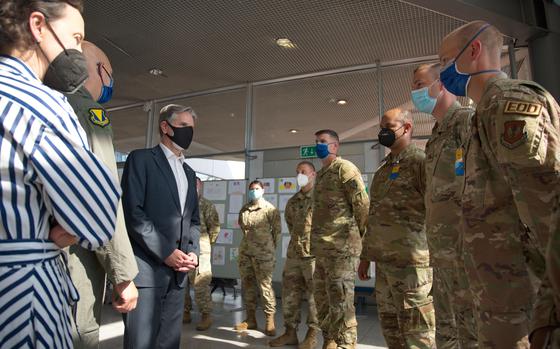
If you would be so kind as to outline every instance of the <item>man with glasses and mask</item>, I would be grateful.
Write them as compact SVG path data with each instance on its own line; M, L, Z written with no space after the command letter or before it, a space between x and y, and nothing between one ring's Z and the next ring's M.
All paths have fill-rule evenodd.
M70 246L69 265L70 274L81 296L76 309L76 327L74 335L75 348L99 348L99 331L106 280L106 274L113 285L113 307L123 314L135 308L138 295L133 280L139 271L126 230L121 204L119 202L116 228L114 237L108 244L93 251L89 251L77 246ZM91 149L111 171L114 178L118 178L115 155L112 140L113 133L110 120L101 104L109 101L112 95L113 82L111 65L106 55L92 43L85 41L82 44L82 50L86 60L89 76L83 87L74 93L66 95L86 133Z
M432 270L429 266L429 254L425 230L425 206L424 202L425 184L424 152L412 143L412 119L408 111L396 108L388 111L382 117L378 138L381 145L390 148L390 152L375 173L370 189L370 208L366 235L363 240L363 248L358 273L361 280L369 279L368 272L371 260L376 262L375 281L376 298L382 331L389 348L413 348L430 349L435 348L435 318L431 294L432 282Z
M71 306L78 300L78 294L69 277L62 249L78 242L81 247L93 250L107 243L113 236L120 190L114 176L89 149L87 137L70 105L59 91L71 93L80 88L89 76L81 49L84 32L84 23L81 14L83 3L77 0L26 1L4 0L0 4L0 127L0 181L2 192L0 209L0 348L72 348Z
M559 154L560 134L559 105L543 87L533 82L510 79L500 70L503 37L496 27L482 21L475 21L464 25L447 35L442 41L439 51L440 62L443 68L440 75L445 88L455 95L471 97L477 105L468 147L466 152L465 185L462 198L463 240L465 260L470 287L475 301L479 335L479 347L484 348L529 348L528 335L532 330L531 346L541 348L551 329L559 326L555 315L549 281L544 275L544 251L550 235L551 216L558 203L558 193L560 166ZM527 244L536 244L540 249L539 260L529 260L529 264L543 281L541 287L535 313L531 314L534 293L529 276L527 262L523 252Z
M125 324L124 347L138 349L164 348L168 349L180 347L180 343L186 284L188 280L187 272L195 269L198 265L200 222L195 173L184 161L183 151L189 148L192 141L196 115L192 108L174 104L170 104L161 109L159 118L160 144L150 149L141 149L131 152L127 158L122 178L124 216L128 233L140 272L134 279L139 295L136 309L123 315Z
M433 269L433 296L436 320L436 343L438 349L466 348L477 348L477 333L473 310L474 306L468 285L461 249L460 221L461 213L460 198L464 175L464 154L469 133L469 125L475 110L469 107L461 107L456 96L447 91L439 79L439 64L422 64L414 70L411 97L414 105L418 111L433 115L436 120L431 136L426 146L426 158L425 162L426 174L426 234L430 255L430 264Z
M357 340L357 323L354 304L354 290L357 264L362 245L362 237L365 233L369 206L369 200L360 171L353 163L337 155L340 146L338 136L335 131L327 129L316 132L316 152L323 165L316 175L313 197L313 212L311 232L311 255L316 256L316 266L314 274L314 293L318 317L324 340L323 349L347 348L356 348Z

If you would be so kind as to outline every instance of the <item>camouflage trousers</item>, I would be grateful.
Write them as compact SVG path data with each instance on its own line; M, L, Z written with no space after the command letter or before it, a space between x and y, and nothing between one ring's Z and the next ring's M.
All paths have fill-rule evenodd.
M530 321L535 292L529 271L529 266L525 256L526 247L521 241L525 230L519 222L519 228L507 231L497 229L495 222L464 216L463 235L464 258L469 284L475 305L475 319L477 323L478 331L479 348L496 348L515 349L529 348L528 338Z
M257 258L240 253L238 261L239 270L241 278L242 293L243 303L245 308L248 312L256 310L259 291L261 295L265 315L274 315L276 310L276 303L274 291L272 287L272 276L275 264L274 255L268 260L257 259Z
M438 349L469 349L478 347L477 332L476 323L474 317L474 305L470 291L465 270L463 266L457 266L456 268L450 267L433 267L433 288L432 290L436 321L436 341Z
M320 320L320 327L323 333L324 339L333 340L337 343L338 348L355 348L357 341L357 322L355 314L354 299L354 290L356 273L358 261L358 257L317 257L315 272L313 276L314 281L314 293L317 310L317 315Z
M435 349L435 312L430 294L432 287L432 268L426 267L396 267L384 264L376 263L375 287L377 306L383 334L389 348L394 349L408 348L417 349Z
M282 307L285 327L297 328L300 322L301 316L301 306L306 295L308 302L308 311L307 322L308 326L318 328L317 312L313 292L313 274L315 270L315 258L287 258L284 268L282 283Z
M198 308L201 313L210 314L212 311L212 298L210 292L210 284L212 280L211 257L211 246L209 236L205 234L200 235L200 242L199 265L196 269L189 272L189 281L188 286L194 285L195 302ZM193 307L189 289L187 289L185 293L185 312L190 312Z

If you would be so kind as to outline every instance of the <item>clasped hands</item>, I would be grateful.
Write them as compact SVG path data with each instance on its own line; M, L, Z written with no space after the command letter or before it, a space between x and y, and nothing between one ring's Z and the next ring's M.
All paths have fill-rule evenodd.
M198 259L197 255L191 252L187 254L182 251L176 248L172 253L172 254L167 257L164 262L167 265L173 269L178 272L187 272L195 269L198 265Z

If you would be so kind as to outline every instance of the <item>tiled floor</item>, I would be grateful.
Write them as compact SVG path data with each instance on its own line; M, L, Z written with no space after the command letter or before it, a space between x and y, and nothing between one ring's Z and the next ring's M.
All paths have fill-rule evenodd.
M200 332L195 329L199 316L198 312L193 312L193 324L183 325L182 348L211 349L258 348L269 348L268 341L272 338L266 336L261 332L252 330L241 333L233 330L232 325L241 321L244 314L241 310L241 300L239 296L234 301L233 296L230 292L224 297L217 291L213 296L214 305L213 320L213 326L208 331ZM381 332L375 306L358 306L357 310L359 342L358 349L377 349L386 348ZM124 329L121 316L112 310L111 306L105 305L103 316L103 323L100 334L101 340L100 349L122 349L122 336ZM283 328L282 317L279 303L279 310L276 314L277 335L281 334ZM306 326L299 325L299 338L303 339L307 330ZM258 311L258 321L260 327L264 327L264 316L262 311ZM321 349L322 339L317 347Z

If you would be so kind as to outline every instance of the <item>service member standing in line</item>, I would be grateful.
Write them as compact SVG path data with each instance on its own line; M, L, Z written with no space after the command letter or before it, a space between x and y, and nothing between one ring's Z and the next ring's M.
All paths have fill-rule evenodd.
M291 237L287 252L287 258L284 267L282 285L282 302L284 322L286 330L283 335L270 342L270 347L277 347L287 345L297 345L299 341L297 335L297 328L300 322L301 306L306 295L308 302L308 310L307 323L309 327L304 341L299 345L297 349L314 349L317 343L318 325L317 313L313 293L313 275L315 268L315 259L310 252L310 240L312 213L313 187L316 174L314 165L308 161L302 161L297 166L296 171L298 184L301 190L288 200L285 210L285 218Z
M211 326L212 322L211 314L212 312L212 299L210 291L210 284L212 280L211 259L211 245L215 243L220 231L220 222L218 213L213 203L202 196L203 187L203 183L199 177L196 177L197 184L196 186L199 203L200 225L200 246L199 265L196 269L189 272L189 288L194 284L195 300L201 314L201 320L196 329L199 331L205 331ZM188 288L185 293L185 312L183 318L183 323L191 323L191 318L192 302Z
M440 62L445 68L440 73L441 79L447 90L456 95L470 97L477 105L473 126L466 155L465 180L462 202L465 265L476 307L480 348L529 348L528 336L532 330L531 346L542 348L539 344L558 323L555 317L550 282L543 272L536 272L543 280L535 312L531 314L533 292L523 251L526 243L522 238L529 229L531 240L538 244L544 262L544 249L549 240L553 208L557 203L558 177L560 173L560 131L559 106L552 96L541 86L533 82L510 79L500 70L503 37L496 27L482 21L473 21L448 34L442 41L439 52Z
M470 291L461 251L460 219L461 215L460 196L464 178L464 153L470 130L469 125L475 110L469 107L461 107L456 96L447 91L439 79L439 64L424 64L414 70L412 100L418 111L434 115L436 122L426 147L426 193L425 197L426 213L426 233L430 256L430 263L433 269L433 296L436 320L436 344L439 349L461 348L466 349L477 347L477 332L474 317L474 305Z
M371 260L376 262L375 289L379 315L383 334L390 349L416 348L429 349L435 348L435 319L432 298L430 294L432 286L432 270L429 266L429 254L425 230L425 183L424 152L412 144L412 120L409 112L398 108L387 111L383 116L380 124L381 128L378 137L380 144L390 148L391 152L384 160L374 176L370 189L371 198L367 232L364 238L364 245L360 259L359 276L362 280L368 279L368 271Z
M239 258L238 262L242 285L242 297L247 316L245 320L233 327L237 330L257 329L256 312L258 290L260 290L266 317L265 335L275 336L274 316L276 309L276 304L274 292L272 285L272 275L274 268L277 242L281 232L281 225L279 212L274 206L263 198L264 188L263 183L257 180L250 183L249 188L249 202L243 206L239 214L238 222L243 234L239 250Z
M138 272L138 268L126 230L121 202L118 206L115 234L113 238L108 244L92 252L75 245L69 248L69 266L70 274L78 290L80 297L76 310L76 328L73 333L74 347L79 348L99 348L99 331L107 275L113 286L113 307L123 314L135 308L138 296L138 292L133 281ZM111 171L114 178L118 179L115 155L112 140L113 133L110 120L101 104L107 102L111 99L113 88L112 68L106 55L92 43L85 41L82 44L82 50L86 60L89 76L83 87L73 94L66 94L68 101L73 108L87 136L92 151Z
M314 275L314 293L318 316L324 339L323 349L346 348L344 349L356 348L357 340L357 323L354 304L354 290L357 264L362 247L362 237L366 230L369 201L365 186L359 169L349 161L337 156L340 144L336 131L326 129L315 132L317 154L323 166L317 174L313 195L313 211L311 235L311 254L316 257L316 267Z

